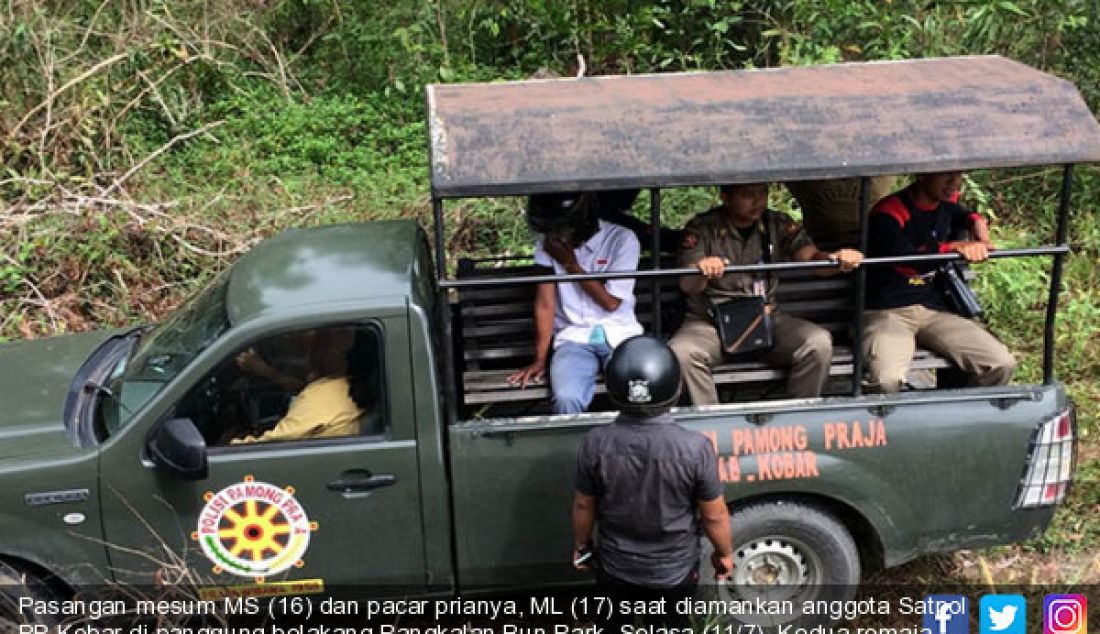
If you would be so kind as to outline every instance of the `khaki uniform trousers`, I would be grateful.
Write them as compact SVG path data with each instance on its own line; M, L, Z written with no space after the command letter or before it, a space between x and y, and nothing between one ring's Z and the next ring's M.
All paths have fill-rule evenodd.
M912 305L891 309L866 311L862 351L868 367L868 390L891 393L899 391L907 374L917 345L932 351L946 358L969 375L969 385L980 386L1002 385L1009 382L1017 363L1007 348L980 324L947 311L933 310L921 305Z
M765 361L774 366L789 368L787 391L793 397L814 397L820 395L828 378L832 352L832 338L828 331L810 322L775 311L772 315L774 346L762 356ZM723 361L723 355L716 327L709 319L689 314L669 343L680 364L684 382L694 405L708 405L718 403L717 391L710 369Z

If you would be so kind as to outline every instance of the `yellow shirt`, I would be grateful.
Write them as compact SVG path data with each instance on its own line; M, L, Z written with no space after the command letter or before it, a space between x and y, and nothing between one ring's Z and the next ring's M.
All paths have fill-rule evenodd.
M348 379L341 377L317 379L306 386L293 401L286 415L271 429L257 437L251 436L231 440L232 444L358 435L360 431L360 421L363 411L350 397Z

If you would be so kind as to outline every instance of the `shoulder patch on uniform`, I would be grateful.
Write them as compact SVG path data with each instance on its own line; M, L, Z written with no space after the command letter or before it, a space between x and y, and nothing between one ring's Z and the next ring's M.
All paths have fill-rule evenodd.
M691 232L685 231L682 238L681 243L681 247L685 249L692 249L697 245L698 241L698 237L695 233Z

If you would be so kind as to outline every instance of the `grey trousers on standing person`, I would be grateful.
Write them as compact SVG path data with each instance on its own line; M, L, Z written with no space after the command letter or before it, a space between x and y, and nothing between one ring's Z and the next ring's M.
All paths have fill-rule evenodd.
M777 311L772 314L774 346L762 356L768 364L789 369L787 392L794 397L815 397L820 395L828 378L832 354L832 338L827 330L810 322ZM680 363L684 382L694 405L718 404L717 390L710 369L723 361L723 355L716 327L709 319L689 314L669 343Z

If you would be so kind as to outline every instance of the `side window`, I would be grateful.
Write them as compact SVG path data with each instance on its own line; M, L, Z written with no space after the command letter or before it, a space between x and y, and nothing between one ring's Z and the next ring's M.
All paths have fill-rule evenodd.
M259 340L224 360L213 373L193 388L177 407L177 416L192 418L210 446L238 445L358 436L380 436L386 432L381 328L374 324L328 326L285 332Z

